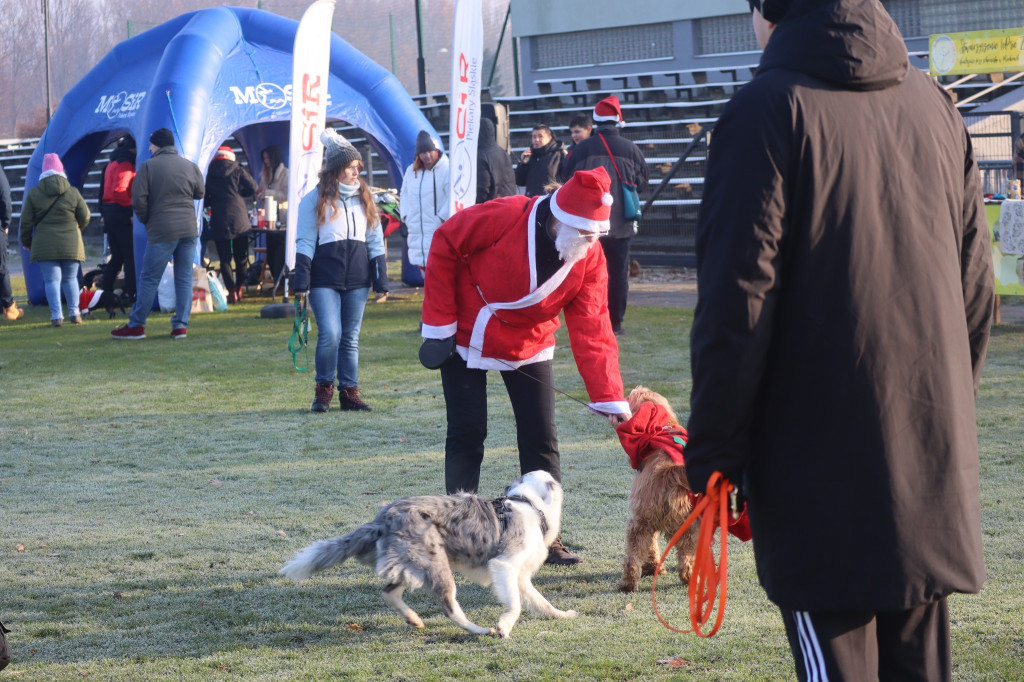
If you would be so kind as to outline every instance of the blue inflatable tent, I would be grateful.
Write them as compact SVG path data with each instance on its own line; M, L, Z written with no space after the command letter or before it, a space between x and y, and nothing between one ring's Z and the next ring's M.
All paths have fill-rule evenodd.
M137 165L149 158L148 137L158 127L173 130L179 152L205 171L217 147L232 135L242 146L256 175L261 167L260 149L276 143L287 155L292 71L292 50L298 22L261 10L221 7L187 13L117 45L63 98L29 162L26 178L26 192L38 182L44 153L59 154L70 182L81 189L86 173L101 150L128 132L138 141ZM388 171L393 187L400 187L403 168L414 160L416 134L421 130L434 131L398 80L390 73L332 33L327 121L344 121L365 131ZM37 265L29 263L29 251L21 249L29 301L38 305L46 303L43 282ZM145 229L136 222L134 234L136 262L141 263L146 243Z

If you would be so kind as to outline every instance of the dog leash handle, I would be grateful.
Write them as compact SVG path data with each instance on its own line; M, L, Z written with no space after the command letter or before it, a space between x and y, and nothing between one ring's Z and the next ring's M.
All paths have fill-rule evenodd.
M704 494L700 496L691 513L672 537L660 559L654 573L651 593L652 605L659 622L671 631L679 633L693 632L702 637L711 637L718 631L724 618L727 595L727 539L730 514L730 498L734 498L735 488L720 472L714 472L710 478ZM692 630L685 630L674 627L664 619L658 609L656 601L656 587L658 575L669 553L690 526L699 519L700 526L694 564L688 585L689 611ZM721 587L715 623L708 632L702 630L709 620L714 609L719 583ZM714 533L720 531L719 561L716 565L712 548Z

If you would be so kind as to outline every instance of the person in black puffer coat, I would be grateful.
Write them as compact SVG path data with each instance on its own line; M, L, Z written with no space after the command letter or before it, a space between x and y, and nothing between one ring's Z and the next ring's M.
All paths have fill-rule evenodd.
M550 128L545 125L536 125L531 134L531 148L524 151L521 157L521 163L515 168L515 178L517 186L525 186L527 197L546 195L545 187L554 182L558 182L562 172L562 165L567 155L562 142L555 138Z
M515 175L510 157L496 142L496 131L494 123L486 118L482 118L480 124L480 134L478 142L477 192L476 203L481 203L495 198L516 195Z
M258 185L248 171L235 161L235 156L230 147L221 145L210 165L206 181L206 204L210 209L211 214L209 226L220 259L220 269L228 295L228 303L234 303L242 300L248 261L248 235L251 225L246 203L243 197L254 197ZM235 277L232 276L231 265L233 259L235 266Z

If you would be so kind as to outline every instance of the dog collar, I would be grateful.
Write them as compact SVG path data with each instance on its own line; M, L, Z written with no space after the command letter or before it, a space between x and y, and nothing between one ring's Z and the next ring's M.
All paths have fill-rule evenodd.
M546 536L549 528L545 515L542 510L536 507L532 501L524 496L520 495L514 495L505 497L505 500L526 503L536 512L539 517L542 535Z

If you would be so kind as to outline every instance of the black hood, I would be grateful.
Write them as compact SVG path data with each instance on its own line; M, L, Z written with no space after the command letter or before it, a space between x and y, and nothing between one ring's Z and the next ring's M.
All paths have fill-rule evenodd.
M891 87L903 81L909 69L907 49L898 28L878 0L794 0L782 21L778 23L761 58L758 73L775 68L782 68L806 74L850 90L877 90Z
M487 147L496 145L496 131L494 123L489 119L482 117L480 121L478 144L479 147Z
M123 162L126 161L134 163L136 156L136 150L133 146L123 143L119 143L111 153L110 158L111 161Z
M230 174L238 164L225 158L219 158L212 161L208 169L207 178L217 177L219 178L224 177Z

